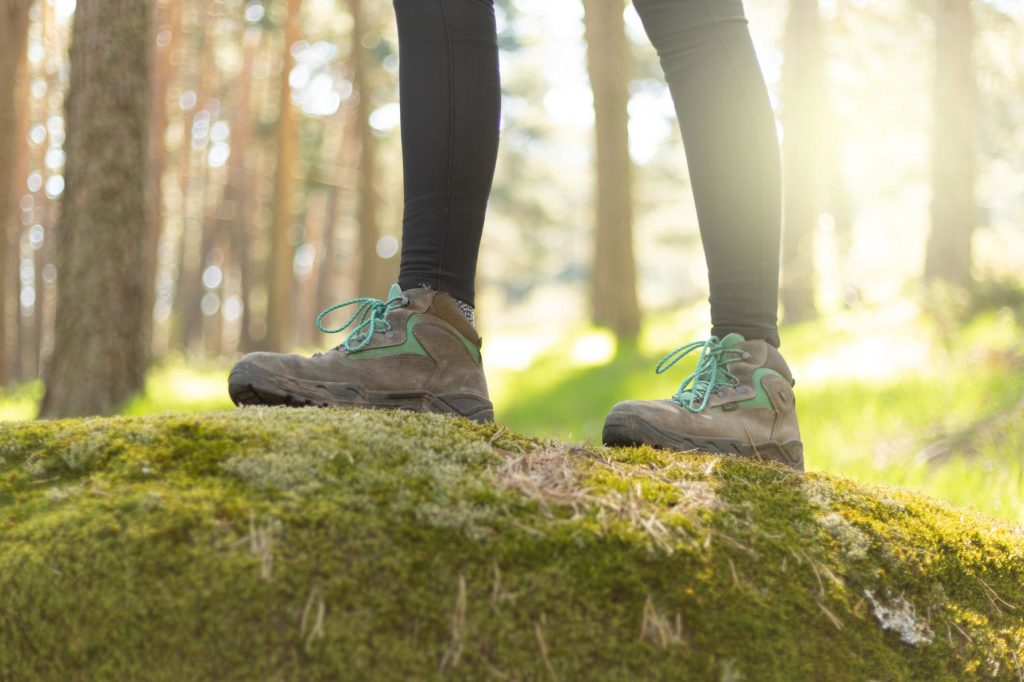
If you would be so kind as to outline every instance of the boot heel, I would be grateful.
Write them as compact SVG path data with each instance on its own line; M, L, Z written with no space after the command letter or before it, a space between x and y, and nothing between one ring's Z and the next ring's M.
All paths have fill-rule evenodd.
M494 421L494 412L492 402L480 396L470 395L447 396L438 396L438 400L446 406L452 412L479 423L488 423Z
M782 444L770 441L752 446L746 445L741 448L741 455L754 459L764 459L778 462L802 472L804 471L803 445L801 441L795 440Z

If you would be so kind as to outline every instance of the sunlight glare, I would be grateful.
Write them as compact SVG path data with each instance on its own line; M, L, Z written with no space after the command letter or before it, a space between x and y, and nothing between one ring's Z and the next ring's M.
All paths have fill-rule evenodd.
M570 351L571 363L576 367L585 367L602 365L607 363L615 356L616 344L613 334L606 330L596 330L589 333L580 335L574 342Z

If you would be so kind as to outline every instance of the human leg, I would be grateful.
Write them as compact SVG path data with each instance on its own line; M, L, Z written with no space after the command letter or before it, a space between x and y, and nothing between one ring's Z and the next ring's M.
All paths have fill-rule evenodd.
M692 187L709 274L712 334L721 338L735 331L748 339L763 339L778 348L777 313L781 219L781 178L778 141L767 89L755 54L741 0L633 0L636 8L661 61L674 101L684 141Z
M481 342L464 307L472 304L477 253L496 159L500 99L493 0L394 0L400 36L400 77L406 200L401 279L384 300L361 298L331 307L316 322L324 332L349 332L346 340L332 350L309 358L273 353L249 353L231 371L228 391L237 405L349 406L389 408L458 414L481 422L494 419L480 357ZM333 329L324 325L327 315L347 306L357 306L349 322Z
M684 345L659 362L658 374L668 370L689 352L700 351L697 366L671 399L658 401L625 401L613 407L605 422L602 439L609 445L645 444L676 450L703 450L776 461L803 470L803 448L796 416L792 373L778 350L777 310L781 199L778 141L766 88L756 59L740 0L633 0L661 59L680 121L709 274L713 330L710 340Z
M400 287L407 289L428 286L473 305L477 255L497 156L500 112L500 87L497 40L493 0L394 0L400 43L400 80L405 199Z

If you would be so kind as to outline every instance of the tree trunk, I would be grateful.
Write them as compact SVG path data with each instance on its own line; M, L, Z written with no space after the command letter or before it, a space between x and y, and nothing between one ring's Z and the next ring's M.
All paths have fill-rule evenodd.
M356 119L346 108L341 110L335 122L341 137L338 143L333 169L332 183L328 191L325 212L324 234L320 267L317 274L316 303L317 310L323 310L337 302L337 247L338 217L343 205L343 192L350 196L350 191L346 189L350 184L350 180L357 172Z
M631 61L623 14L624 6L622 0L584 0L588 71L594 96L597 170L596 177L596 222L594 258L591 279L591 302L593 323L611 329L620 342L632 342L639 332L640 321L632 240L632 164L629 151L628 128L628 108Z
M231 129L231 152L229 169L219 213L221 223L220 230L226 235L230 245L231 259L238 269L240 296L242 300L242 314L239 323L239 348L247 351L253 346L250 332L251 312L252 274L250 234L252 218L251 181L246 161L246 154L253 142L252 71L259 48L261 31L243 32L242 41L244 48L244 65L235 88L235 98Z
M9 268L12 263L16 263L17 242L16 197L22 179L9 171L16 167L15 160L18 149L26 143L18 137L26 104L17 94L19 77L24 72L30 3L26 0L0 0L0 271L0 373L0 386L6 385L11 378L10 364L9 323L17 323L17 267Z
M931 170L933 190L931 231L927 243L925 277L929 280L940 279L959 286L968 286L971 281L971 239L976 220L975 186L976 176L976 158L975 111L977 98L975 69L972 56L974 24L969 0L937 0L935 23L935 75L933 95L934 121L933 125Z
M202 340L204 321L201 304L204 293L202 278L211 246L209 203L208 198L215 195L212 191L211 169L207 161L208 147L195 148L190 144L184 148L191 158L185 202L182 262L179 276L182 317L182 346L191 353L203 354ZM219 73L214 55L218 37L211 26L205 24L197 30L201 38L197 41L200 56L197 78L197 110L189 116L191 130L200 115L209 115L211 124L215 110L219 109L218 99ZM198 2L203 18L211 25L216 14L213 4ZM195 142L191 133L185 137L188 142Z
M289 75L295 63L290 50L299 37L299 18L302 0L287 0L287 17L285 22L277 143L277 155L273 206L274 213L272 229L268 292L267 345L270 351L282 352L291 344L293 335L291 310L293 305L292 296L294 247L292 243L294 179L296 170L298 138L297 123L291 100Z
M785 133L783 143L784 222L782 244L782 279L780 294L785 321L791 323L809 320L817 316L815 297L814 234L822 209L827 170L822 154L823 146L822 123L827 106L824 85L824 53L817 0L791 0L785 38L785 61L783 67L783 124Z
M147 302L145 328L147 353L152 353L153 311L156 299L157 256L164 220L162 183L165 169L166 153L165 135L168 123L167 96L170 84L174 76L175 66L172 56L180 39L181 2L160 3L155 3L154 26L151 33L153 54L152 59L152 83L150 108L149 159L147 170L149 213L149 227L145 257L143 264L146 288L145 297Z
M367 50L362 44L363 37L367 31L367 19L363 0L350 0L350 10L353 18L351 63L354 73L354 84L357 100L355 115L356 135L359 146L356 184L357 202L356 216L358 234L359 271L356 290L359 296L385 296L392 278L385 263L377 254L377 245L381 235L379 220L380 197L376 187L378 160L378 144L369 120L373 110L372 101L372 70L375 65Z
M30 372L25 350L28 334L28 326L21 305L21 245L24 227L22 220L24 215L20 209L20 200L29 193L25 181L28 176L30 167L42 166L44 152L41 148L35 149L23 142L15 147L15 159L11 175L16 180L12 183L10 199L13 212L7 232L10 248L7 256L6 271L9 290L8 305L10 328L8 336L10 342L9 355L8 379L14 384L38 378L37 374ZM26 141L31 118L35 115L30 90L32 74L28 64L23 63L16 90L15 101L23 103L14 137ZM41 110L49 114L50 110L44 105ZM34 200L42 197L36 192Z
M24 242L26 222L41 225L51 233L51 238L43 241L52 244L58 210L42 189L30 193L26 185L21 185L15 198L31 197L32 208L22 211L17 265L20 292L25 294L30 287L33 294L22 301L17 318L19 330L17 356L18 374L23 380L40 378L41 304L40 252L35 248L24 249ZM41 97L32 97L27 88L18 94L27 104L26 114L33 120L46 120L56 111L50 103L53 93L59 89L58 75L47 69L33 70L30 66L25 75L25 82L40 81L46 85L46 94ZM55 7L49 3L38 4L39 11L35 20L40 40L47 48L57 42ZM44 169L48 145L39 144L29 147L28 153L18 160L26 165L15 170L17 177L26 178L30 169ZM17 135L26 136L27 130L22 128Z
M184 12L195 12L199 22L189 31L190 45L186 52L194 56L188 59L186 71L189 84L194 84L195 106L184 117L185 134L178 152L178 170L181 193L181 233L179 245L177 283L174 298L176 344L190 352L201 352L200 341L203 328L203 264L206 259L204 247L206 220L206 202L209 173L205 150L194 148L194 130L198 116L209 114L212 108L211 101L217 99L211 88L216 63L214 56L216 37L210 26L214 15L212 5L196 0Z
M78 0L70 56L72 71L66 103L67 149L66 183L56 244L59 281L55 347L46 378L46 390L41 409L42 416L57 417L112 413L143 385L146 357L144 325L147 287L143 270L150 226L146 198L146 175L148 139L150 3L133 0Z

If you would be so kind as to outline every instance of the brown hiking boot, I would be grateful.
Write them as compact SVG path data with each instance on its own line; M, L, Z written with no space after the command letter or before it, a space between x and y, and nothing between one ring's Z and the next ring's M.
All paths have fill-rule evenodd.
M354 327L345 342L332 350L309 357L256 352L245 356L233 369L229 378L229 392L236 405L339 406L406 409L414 411L457 414L480 422L493 421L493 407L490 401L481 361L481 338L447 293L424 288L400 291L396 284L385 302L370 298L358 299L334 306L321 314L317 321L322 331L334 333ZM349 322L337 329L325 329L320 323L326 314L348 305L359 305Z
M659 363L656 372L663 373L691 351L702 349L695 373L686 379L672 399L656 401L628 401L617 404L608 415L603 430L603 443L613 446L647 444L655 447L683 451L696 450L737 455L748 458L774 460L803 471L803 450L796 416L792 374L778 350L762 340L746 341L741 335L733 333L720 340L716 337L684 346L672 352Z

